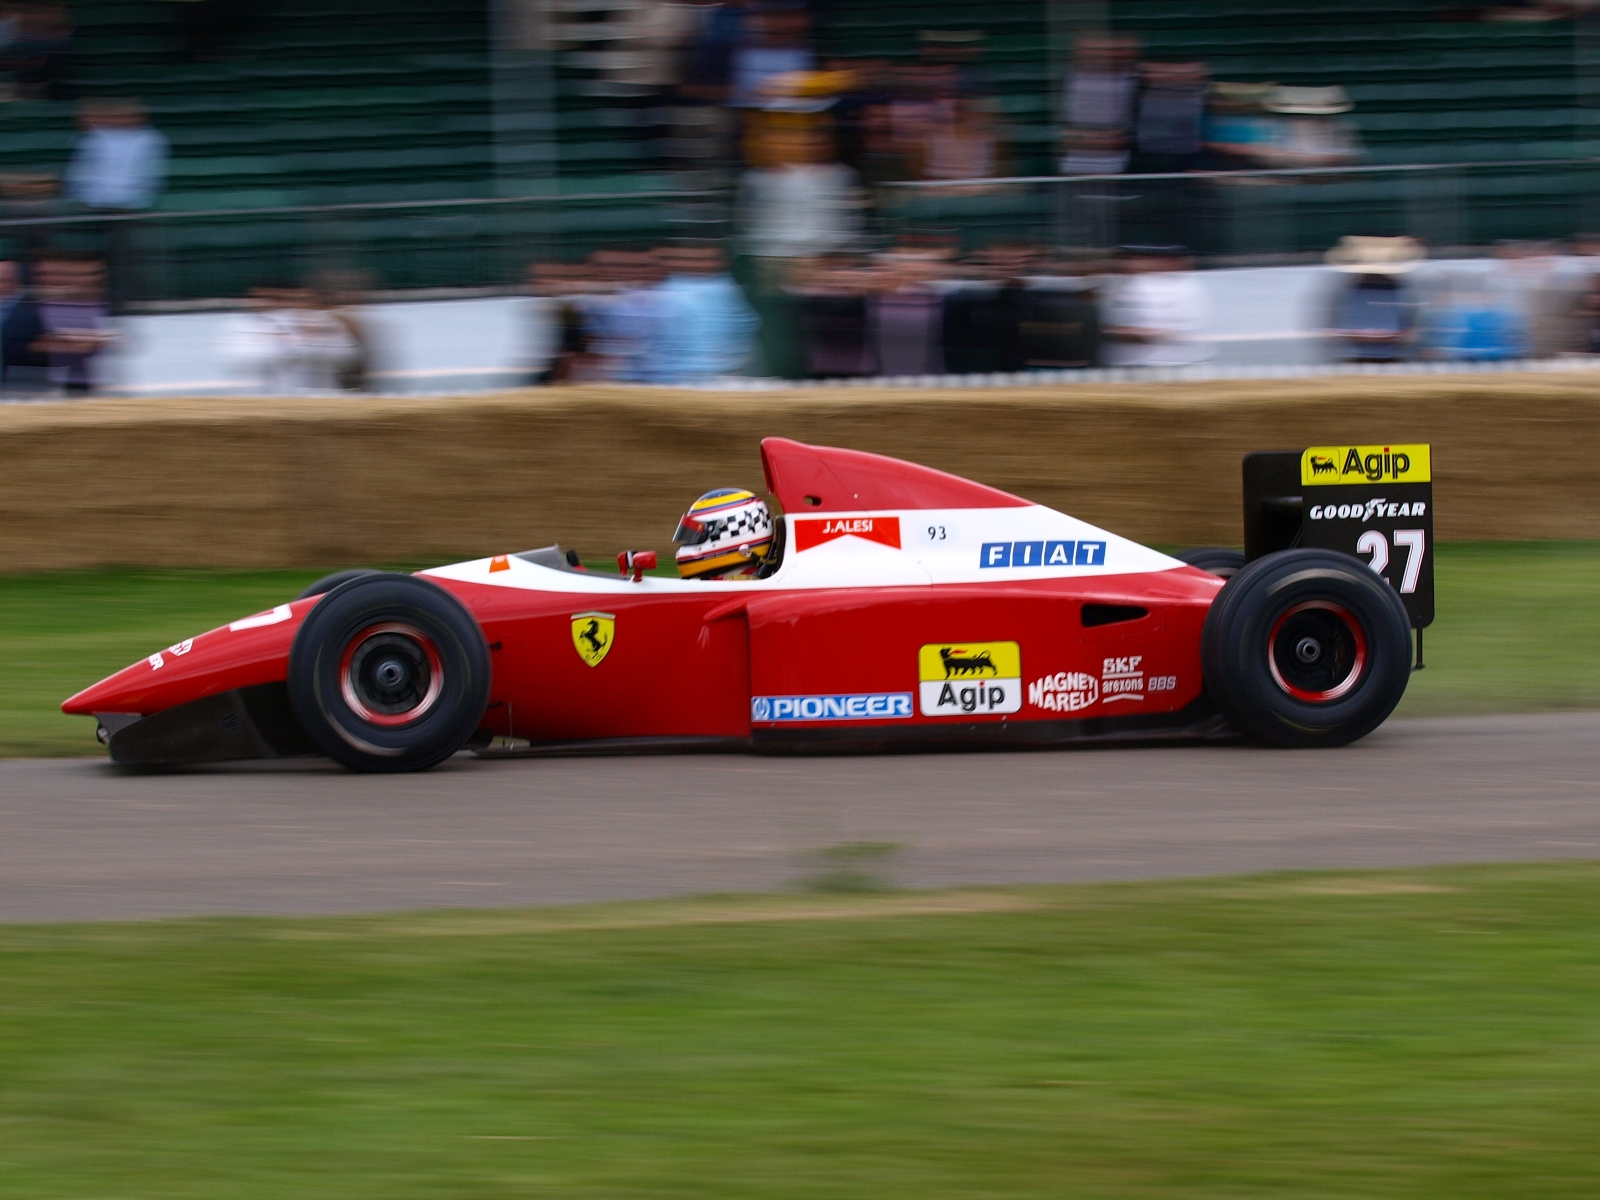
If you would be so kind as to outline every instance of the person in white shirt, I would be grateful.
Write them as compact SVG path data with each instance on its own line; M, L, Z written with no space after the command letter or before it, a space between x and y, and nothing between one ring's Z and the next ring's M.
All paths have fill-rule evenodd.
M235 315L223 329L220 350L234 372L248 380L257 394L284 395L337 391L341 374L361 353L345 324L317 304L315 294L308 288L256 288L251 291L252 310Z
M1109 366L1171 366L1198 363L1210 357L1211 347L1199 338L1208 318L1208 306L1204 288L1194 273L1188 253L1182 246L1127 246L1122 248L1122 274L1108 287L1104 318L1105 356Z
M109 276L109 297L113 312L124 312L128 301L137 298L143 272L140 231L126 215L151 209L165 189L169 148L168 139L149 124L142 106L134 101L85 101L79 113L84 132L63 175L63 191L69 199L111 217L105 232L105 251Z

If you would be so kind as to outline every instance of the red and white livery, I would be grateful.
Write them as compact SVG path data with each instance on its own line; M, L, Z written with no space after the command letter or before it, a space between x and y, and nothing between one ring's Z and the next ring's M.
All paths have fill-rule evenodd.
M776 569L764 578L689 580L647 575L653 554L625 552L618 575L582 569L556 547L441 566L411 576L367 573L156 652L66 701L64 711L96 715L114 760L147 765L324 752L359 770L418 770L466 748L496 754L729 748L786 751L865 751L1237 735L1290 745L1335 745L1363 735L1387 717L1405 687L1410 629L1395 593L1359 560L1325 551L1288 551L1259 558L1227 580L1074 518L981 484L882 456L769 438L761 445L768 489L784 514L774 521Z

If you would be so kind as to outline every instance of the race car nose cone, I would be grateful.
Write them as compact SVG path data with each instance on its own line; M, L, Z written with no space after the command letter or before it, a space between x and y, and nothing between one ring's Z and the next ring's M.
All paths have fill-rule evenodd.
M1303 637L1295 645L1295 655L1300 662L1308 665L1316 663L1322 656L1322 647L1316 639L1311 637Z

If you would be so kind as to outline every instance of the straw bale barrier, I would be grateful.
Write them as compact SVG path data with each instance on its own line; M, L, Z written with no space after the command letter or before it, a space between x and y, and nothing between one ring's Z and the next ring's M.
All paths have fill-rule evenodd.
M1250 450L1348 442L1429 441L1434 444L1437 531L1444 540L1600 537L1600 384L1588 373L1394 377L979 389L832 388L738 393L585 386L457 398L112 400L0 408L0 572L119 564L162 566L321 566L442 560L562 542L592 555L666 546L677 516L693 497L714 485L762 486L757 442L767 434L888 453L984 481L1141 540L1170 544L1239 544L1241 455Z

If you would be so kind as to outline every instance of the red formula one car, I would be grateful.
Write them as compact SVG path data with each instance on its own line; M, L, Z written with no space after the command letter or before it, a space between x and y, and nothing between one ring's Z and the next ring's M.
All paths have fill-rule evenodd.
M1326 550L1291 549L1261 556L1227 579L1012 495L928 468L875 455L772 438L761 445L768 487L785 514L776 522L775 569L765 579L694 581L644 575L654 555L623 554L619 575L582 569L557 547L479 559L407 575L355 571L311 587L303 597L164 648L66 701L65 712L93 714L116 762L162 764L320 753L367 772L424 769L466 748L489 754L698 749L881 751L1245 735L1277 745L1332 746L1362 737L1385 719L1402 696L1410 669L1410 623L1395 590L1360 559Z

